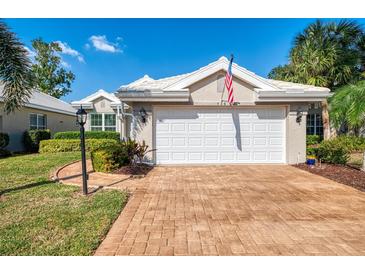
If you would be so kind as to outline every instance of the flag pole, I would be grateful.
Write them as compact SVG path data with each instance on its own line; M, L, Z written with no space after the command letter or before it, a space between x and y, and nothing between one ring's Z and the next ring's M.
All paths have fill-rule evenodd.
M221 102L220 102L222 106L223 101L223 97L225 89L225 81L224 83L221 97ZM234 57L232 53L230 56L230 63L232 61L233 63L233 59Z

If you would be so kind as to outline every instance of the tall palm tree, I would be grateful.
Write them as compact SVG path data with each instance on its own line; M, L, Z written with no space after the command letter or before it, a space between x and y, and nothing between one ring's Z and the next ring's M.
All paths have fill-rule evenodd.
M5 23L0 21L0 80L3 87L3 91L1 95L4 99L4 110L9 113L22 106L29 98L31 94L31 81L30 72L31 64L26 49L13 32L11 32Z
M365 60L364 47L365 35L361 26L353 21L343 20L339 22L332 22L326 23L318 20L311 24L301 33L296 36L289 57L289 62L287 65L275 68L270 72L269 77L275 79L313 85L327 87L334 91L340 86L360 80L363 76ZM322 101L322 117L324 129L324 138L329 138L330 134L330 129L327 100Z

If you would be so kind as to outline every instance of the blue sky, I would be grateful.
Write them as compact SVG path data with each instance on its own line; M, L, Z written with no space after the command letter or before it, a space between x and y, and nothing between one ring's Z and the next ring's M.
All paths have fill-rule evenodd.
M31 49L31 40L40 36L46 41L60 41L64 47L63 61L65 66L75 73L76 79L72 86L73 92L61 99L68 101L80 99L101 88L110 92L115 90L121 85L132 81L146 74L155 79L174 75L189 72L217 59L223 55L228 56L233 52L236 62L262 76L266 77L271 68L286 63L288 55L294 36L316 19L8 19L4 21L13 29L27 47ZM358 23L365 24L365 19L357 19Z

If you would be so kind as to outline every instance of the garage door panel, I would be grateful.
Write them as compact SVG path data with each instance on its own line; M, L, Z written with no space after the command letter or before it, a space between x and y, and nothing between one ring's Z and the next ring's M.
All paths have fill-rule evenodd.
M200 108L182 109L175 110L167 108L158 108L155 113L156 121L156 163L161 164L217 163L283 163L285 160L284 154L285 138L285 112L284 108L270 108L266 109L252 108L221 109L205 108Z

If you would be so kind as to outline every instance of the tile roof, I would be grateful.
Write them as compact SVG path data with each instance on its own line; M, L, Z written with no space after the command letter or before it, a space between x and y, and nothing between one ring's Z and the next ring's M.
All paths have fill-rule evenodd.
M216 61L209 64L192 72L174 76L160 79L153 79L147 75L128 84L120 86L119 91L136 90L152 90L157 89L163 90L172 85L188 77L201 72L212 66L221 62L228 62L227 57L221 57ZM330 89L309 85L305 85L296 83L281 81L269 79L259 76L252 72L242 67L237 65L239 69L263 82L275 87L279 90L302 90L323 91L327 91Z
M73 107L68 103L44 93L36 91L32 91L32 95L29 99L29 100L25 105L29 107L41 109L45 109L49 111L74 115L75 111ZM3 89L4 85L0 83L0 101L3 101Z

